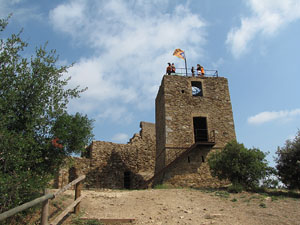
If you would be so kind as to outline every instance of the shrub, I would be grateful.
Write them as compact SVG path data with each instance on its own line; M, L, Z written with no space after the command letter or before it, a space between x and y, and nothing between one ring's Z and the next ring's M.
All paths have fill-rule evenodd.
M240 185L245 188L253 188L258 186L260 179L264 178L267 172L268 167L265 158L266 154L256 148L250 149L245 148L243 144L241 144L235 141L232 141L225 146L223 150L212 153L208 160L208 162L212 176L217 177L222 180L226 180L227 179L233 183L233 185Z
M278 149L276 153L278 156L276 159L276 163L277 163L276 167L278 171L278 175L280 180L290 189L293 189L300 188L300 130L299 130L296 136L293 140L288 140L286 141L284 146L280 148L279 146Z
M267 171L267 173L263 180L262 178L261 185L262 188L275 189L279 187L279 181L277 176L277 172L275 168L269 167Z
M244 189L242 185L238 184L231 184L233 185L229 186L227 190L229 191L227 192L234 193L241 193L243 190Z
M170 186L166 184L158 184L154 186L154 189L170 189Z

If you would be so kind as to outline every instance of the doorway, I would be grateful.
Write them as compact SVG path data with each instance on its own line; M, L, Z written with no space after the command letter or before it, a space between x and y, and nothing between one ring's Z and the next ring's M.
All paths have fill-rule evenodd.
M207 120L206 118L207 117L193 117L193 121L194 131L195 142L207 142L208 140Z
M126 189L130 189L131 185L130 186L131 182L131 172L129 171L125 171L124 174L124 188Z

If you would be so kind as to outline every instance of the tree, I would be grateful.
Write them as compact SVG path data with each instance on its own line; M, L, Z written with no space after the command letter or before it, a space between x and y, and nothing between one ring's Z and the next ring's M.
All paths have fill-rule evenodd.
M276 167L278 171L278 175L280 180L290 189L293 189L300 188L300 129L293 140L288 140L286 141L284 146L280 148L279 146L278 149L276 153L278 157L276 159L276 163L277 163Z
M259 185L260 179L264 178L267 173L269 168L265 159L266 154L256 148L250 149L245 148L244 145L239 143L235 141L232 141L225 146L223 150L214 152L211 155L208 160L208 162L212 176L217 177L221 180L227 180L231 181L235 185L241 185L245 188L253 188Z
M47 51L45 46L37 48L34 55L29 58L21 56L28 44L21 40L20 34L13 34L8 38L1 38L0 43L0 145L0 213L30 200L46 186L49 181L59 169L65 158L73 152L78 153L84 150L84 146L90 142L92 137L92 121L78 113L73 116L67 114L67 106L69 99L79 97L79 94L85 90L78 87L72 89L66 87L70 78L63 78L69 67L65 66L57 67L56 63L58 59L55 50ZM8 19L0 19L0 35L4 30Z
M85 148L87 144L91 142L93 135L91 134L92 122L87 116L83 116L77 112L75 115L70 115L65 113L58 117L53 127L52 128L52 132L55 137L59 137L61 143L61 147L63 147L64 153L66 155L72 153L81 153Z

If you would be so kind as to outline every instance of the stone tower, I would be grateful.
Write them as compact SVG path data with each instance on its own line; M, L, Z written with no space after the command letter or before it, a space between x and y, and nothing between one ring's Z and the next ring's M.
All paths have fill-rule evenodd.
M222 149L226 143L236 138L231 104L227 79L223 77L189 77L173 75L164 75L156 100L156 154L154 184L163 182L176 185L191 186L212 186L219 185L219 182L211 177L206 160L208 154L213 150L218 149Z

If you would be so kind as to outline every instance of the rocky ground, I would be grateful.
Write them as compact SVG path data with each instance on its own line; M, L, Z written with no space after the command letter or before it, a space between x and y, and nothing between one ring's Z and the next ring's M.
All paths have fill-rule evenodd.
M85 190L81 192L85 197L81 204L82 213L80 218L115 219L134 219L134 222L125 224L132 224L179 225L200 225L204 224L245 225L252 224L267 225L300 224L300 196L287 197L287 193L265 194L250 193L246 192L236 194L232 194L225 191L217 190L174 189L150 189L148 190L134 190L130 191L120 190ZM74 217L70 216L63 224L74 224ZM65 196L64 200L68 198L71 200L72 197L65 197L74 193L74 191L68 191Z

